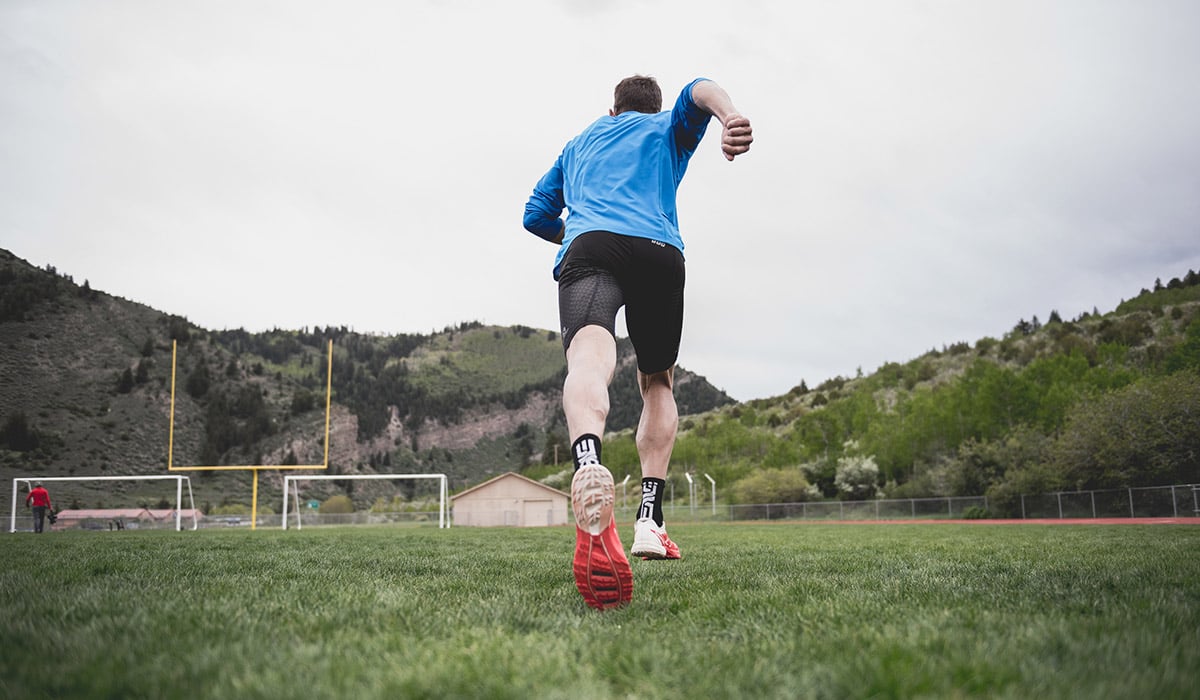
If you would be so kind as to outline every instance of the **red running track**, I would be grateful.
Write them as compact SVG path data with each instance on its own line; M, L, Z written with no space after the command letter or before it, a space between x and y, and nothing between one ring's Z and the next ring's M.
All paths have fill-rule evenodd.
M794 524L882 524L891 525L914 524L965 524L988 525L1015 525L1026 524L1049 525L1118 525L1137 524L1144 525L1183 524L1200 525L1200 517L1176 517L1144 518L1069 518L1065 519L1051 518L1025 519L960 519L846 520L803 519L780 521L772 521Z

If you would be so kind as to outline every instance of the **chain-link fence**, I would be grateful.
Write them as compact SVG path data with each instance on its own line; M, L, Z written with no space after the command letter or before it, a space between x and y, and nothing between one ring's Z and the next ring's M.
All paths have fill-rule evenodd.
M1167 518L1200 517L1200 483L1168 486L1061 492L1033 495L1021 495L1021 518Z
M670 522L717 522L779 520L824 521L915 520L977 518L991 517L987 497L958 497L750 504L688 503L686 499L670 500L663 506ZM1020 496L1020 517L1026 519L1175 518L1200 518L1200 483L1165 486L1058 492ZM435 512L362 512L343 514L302 513L300 525L304 527L355 525L438 526L439 514ZM95 519L75 526L87 530L175 529L174 518L167 522L126 521L119 528L114 520ZM251 527L252 520L249 515L217 515L199 518L199 528ZM633 499L620 498L615 511L618 521L633 520L637 507ZM257 517L257 528L279 528L283 522L280 514L264 514ZM16 532L30 532L33 528L31 515L17 513ZM291 514L288 527L296 527L296 514ZM192 529L190 519L184 518L183 529ZM54 529L46 522L46 531Z
M741 504L710 504L691 506L686 503L668 503L664 505L664 513L671 522L786 520L854 521L871 520L920 519L957 519L969 516L974 508L980 516L987 510L987 499L983 496L900 499L880 499L860 501L816 501L791 503ZM618 520L622 517L633 518L636 507L617 507Z
M361 512L342 514L322 514L315 511L301 514L301 527L332 525L378 525L439 526L439 514L437 510L430 512ZM44 526L46 531L82 530L93 531L175 530L175 518L160 520L114 517L71 520L59 519L59 523L53 526L47 521ZM259 528L279 528L282 524L282 516L278 514L259 514L256 520L249 515L216 515L202 516L197 519L195 529L250 528L252 524ZM15 517L15 532L33 532L33 518L27 511ZM192 521L189 515L182 520L182 530L194 530ZM294 513L289 515L289 527L297 527L297 517Z
M958 497L868 500L864 501L831 501L738 505L671 503L667 507L671 521L827 520L899 520L985 518L997 517L985 496L974 497ZM1170 518L1200 518L1200 484L1061 492L1020 496L1020 518L1027 519ZM618 511L631 518L635 508L621 506Z

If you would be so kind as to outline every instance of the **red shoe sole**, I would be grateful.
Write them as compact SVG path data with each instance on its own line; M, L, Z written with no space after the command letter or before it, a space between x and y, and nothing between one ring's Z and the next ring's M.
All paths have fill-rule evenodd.
M592 535L577 527L577 540L573 568L577 588L588 606L598 610L603 610L623 606L631 601L633 585L632 572L617 534L615 523L611 523L600 535Z

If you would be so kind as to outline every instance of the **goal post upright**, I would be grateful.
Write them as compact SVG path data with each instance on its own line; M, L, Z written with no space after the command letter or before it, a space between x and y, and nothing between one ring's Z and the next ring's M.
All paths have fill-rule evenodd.
M288 500L291 483L302 481L327 480L402 480L435 479L439 482L439 529L449 528L450 524L447 516L448 480L446 474L438 473L424 473L422 474L369 474L347 475L285 475L283 483L283 513L281 529L287 530L288 516ZM301 529L301 522L299 516L298 486L292 493L297 513L297 529Z
M17 479L14 478L12 482L12 501L10 525L10 533L16 533L16 514L18 491Z
M193 521L192 530L198 530L198 520L196 513L193 493L191 488L190 477L182 475L132 475L128 476L57 477L13 477L12 482L12 507L10 519L10 533L16 533L16 518L18 491L18 482L71 482L94 481L136 481L159 480L176 480L175 530L182 531L182 491L183 483L187 481Z
M323 463L316 465L223 465L201 466L175 466L173 458L177 361L177 340L172 340L172 355L168 445L168 472L191 471L252 471L252 498L251 529L256 529L257 522L258 478L260 470L327 470L329 463L329 440L331 425L331 408L333 341L329 338L327 348L327 371L323 452Z

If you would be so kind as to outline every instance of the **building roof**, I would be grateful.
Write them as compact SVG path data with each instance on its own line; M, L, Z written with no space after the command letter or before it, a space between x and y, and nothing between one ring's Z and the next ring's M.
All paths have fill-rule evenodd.
M111 509L65 509L57 512L57 518L72 520L79 520L92 518L99 519L151 519L157 521L162 521L174 518L176 511L171 509L121 508ZM204 518L203 514L197 509L182 509L178 512L185 518Z
M479 490L501 480L512 478L518 479L543 489L553 494L565 497L570 499L570 494L554 488L514 472L507 472L450 497L451 502L455 500Z

